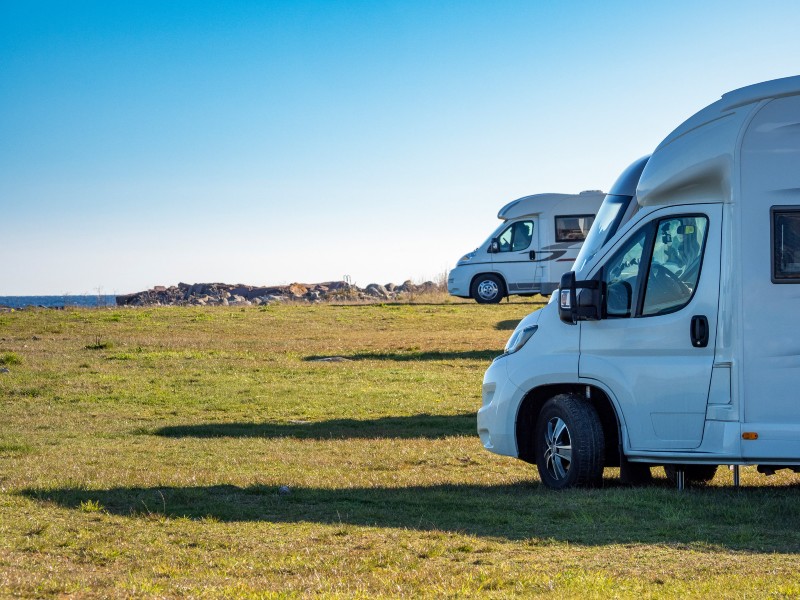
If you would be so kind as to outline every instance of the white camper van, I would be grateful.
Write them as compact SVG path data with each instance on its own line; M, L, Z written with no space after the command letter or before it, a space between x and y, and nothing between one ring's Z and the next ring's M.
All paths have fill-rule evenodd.
M508 204L499 211L498 216L503 222L480 247L462 257L448 276L448 291L451 295L467 298L471 297L480 303L497 303L504 297L512 294L531 295L538 293L547 295L557 288L562 274L571 267L605 196L601 191L585 191L578 194L539 194L523 197Z
M522 319L502 354L485 373L478 429L482 444L490 451L536 463L543 483L552 488L597 485L606 466L620 466L622 479L634 482L650 478L650 465L662 465L676 482L710 480L720 464L756 464L765 474L781 468L800 469L800 261L800 76L753 85L727 94L683 123L627 175L638 180L633 201L612 192L607 198L572 270L563 277L559 291L545 308Z

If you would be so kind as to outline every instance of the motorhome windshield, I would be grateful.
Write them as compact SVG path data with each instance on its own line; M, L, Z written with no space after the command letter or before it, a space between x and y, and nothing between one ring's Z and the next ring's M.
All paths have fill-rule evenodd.
M574 263L574 271L580 272L584 267L616 232L633 196L612 195L608 194L604 200L600 208L584 243Z

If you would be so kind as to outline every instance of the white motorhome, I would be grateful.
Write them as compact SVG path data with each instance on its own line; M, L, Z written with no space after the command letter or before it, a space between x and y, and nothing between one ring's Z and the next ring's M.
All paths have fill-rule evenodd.
M634 483L651 477L650 465L662 465L676 482L710 480L719 465L755 464L766 474L785 467L800 471L800 407L797 390L800 380L800 249L800 76L760 83L731 92L681 124L650 155L630 168L627 177L638 181L633 199L612 188L573 267L548 305L522 319L501 355L483 377L483 404L478 413L478 431L485 449L536 463L543 483L552 488L596 485L606 466L620 466L621 478Z
M538 293L548 295L559 286L561 275L571 267L605 195L599 191L585 191L578 194L537 194L520 198L506 205L499 211L498 216L503 222L480 247L462 257L448 276L448 292L455 296L474 299L480 303L497 303L504 297L514 294L531 295Z

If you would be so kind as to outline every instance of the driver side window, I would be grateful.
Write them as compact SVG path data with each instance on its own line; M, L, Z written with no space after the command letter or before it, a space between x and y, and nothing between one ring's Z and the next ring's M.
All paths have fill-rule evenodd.
M528 248L531 243L534 227L533 221L525 221L515 222L504 230L497 239L499 252L513 252L522 251Z
M640 265L647 236L646 228L643 228L639 233L635 235L605 264L603 275L603 279L607 285L607 315L611 318L626 318L631 317L635 306L635 297L640 270Z
M664 219L658 223L643 305L642 316L665 314L677 311L690 302L698 282L705 238L709 223L705 216L689 216Z

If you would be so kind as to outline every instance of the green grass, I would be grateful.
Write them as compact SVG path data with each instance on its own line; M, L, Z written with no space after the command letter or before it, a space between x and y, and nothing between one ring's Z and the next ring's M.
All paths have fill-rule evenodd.
M2 352L0 355L0 365L19 365L22 361L18 354L14 352Z
M677 493L659 472L653 486L633 489L620 486L617 471L608 468L602 489L555 493L543 488L531 466L483 451L474 430L483 370L501 349L515 323L537 305L519 302L490 307L467 304L269 306L256 308L179 308L114 310L14 311L0 322L1 357L17 357L0 381L0 597L309 597L511 597L799 597L800 477L783 471L770 478L743 468L741 491L731 489L731 472L721 469L710 486Z

